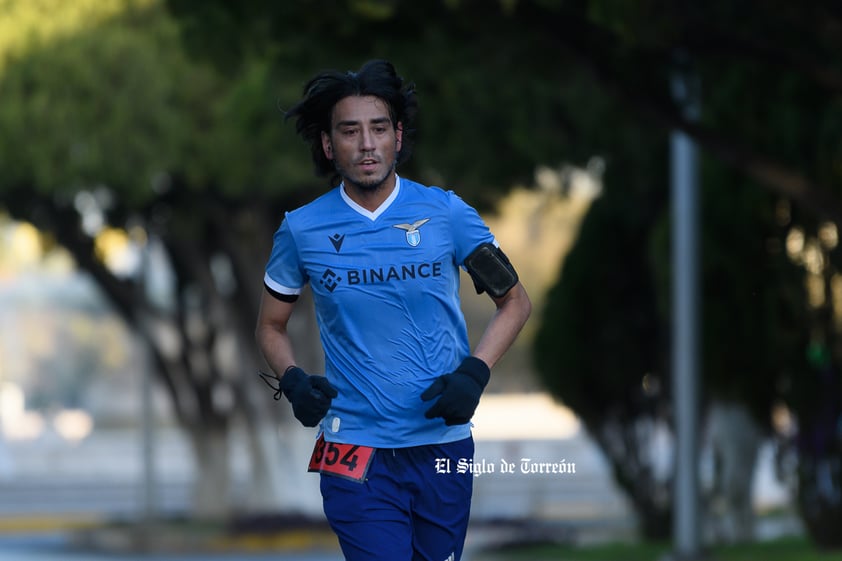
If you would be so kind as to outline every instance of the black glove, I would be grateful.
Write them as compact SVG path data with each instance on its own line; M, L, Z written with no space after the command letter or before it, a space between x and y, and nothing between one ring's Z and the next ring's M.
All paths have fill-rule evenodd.
M461 364L454 372L440 376L421 395L422 401L428 401L436 396L441 395L437 402L425 412L425 417L431 419L437 417L442 417L448 426L468 423L473 415L480 399L481 394L490 379L490 369L482 360L473 356L469 356L463 360Z
M294 415L305 427L315 427L327 412L333 398L337 396L337 391L324 376L309 375L300 368L294 366L287 369L280 381L280 389L292 405Z

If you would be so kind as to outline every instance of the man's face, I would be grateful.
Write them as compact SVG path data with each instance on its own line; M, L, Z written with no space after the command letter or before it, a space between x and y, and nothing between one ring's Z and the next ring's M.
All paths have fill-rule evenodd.
M394 174L397 154L401 146L401 133L400 126L396 129L391 119L387 104L379 98L372 96L349 96L339 101L334 107L330 133L322 133L322 147L327 158L333 160L337 171L345 181L363 190L372 191L377 189Z

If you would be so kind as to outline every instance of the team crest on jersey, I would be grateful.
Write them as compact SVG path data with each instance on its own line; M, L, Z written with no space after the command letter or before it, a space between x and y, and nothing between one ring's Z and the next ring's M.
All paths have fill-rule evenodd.
M430 218L426 218L414 222L410 224L409 223L395 224L394 227L405 231L406 239L407 242L410 246L415 247L419 245L421 241L421 236L419 228L430 220Z

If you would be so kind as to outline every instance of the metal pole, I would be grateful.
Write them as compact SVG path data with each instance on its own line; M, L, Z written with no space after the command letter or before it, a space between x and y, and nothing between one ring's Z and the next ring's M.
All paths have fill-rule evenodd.
M150 541L153 534L153 526L157 516L157 482L155 464L155 441L153 390L154 379L153 372L153 365L149 358L149 351L147 344L142 335L138 334L142 356L140 362L142 370L141 385L142 461L143 473L142 496L142 519L140 537L141 547L145 549L151 545ZM140 307L140 315L139 322L142 330L148 299L148 288L147 279L149 262L150 240L148 231L143 230L143 234L138 234L141 254L140 269L138 280L138 287Z
M682 560L697 559L700 555L698 491L698 369L699 363L698 340L698 304L699 300L698 279L699 244L698 240L697 151L691 139L677 130L671 137L672 244L673 279L672 284L672 314L673 334L672 357L673 397L676 428L676 457L673 505L674 557ZM684 107L686 116L694 120L698 115L697 93L686 76L680 75L673 80L673 95L677 102Z

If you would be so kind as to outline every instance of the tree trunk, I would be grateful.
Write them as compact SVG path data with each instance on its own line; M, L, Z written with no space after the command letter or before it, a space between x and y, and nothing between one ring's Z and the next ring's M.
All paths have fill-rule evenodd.
M595 431L590 432L596 436L597 442L611 464L615 481L626 494L637 517L638 529L645 540L664 540L670 538L672 525L671 477L656 465L656 457L662 452L654 448L660 423L653 418L643 417L634 420L601 418Z
M762 437L761 429L754 420L745 405L732 401L714 400L708 412L708 436L713 462L713 475L712 488L705 500L710 537L713 541L730 543L754 540L754 516L752 491L756 464Z
M280 430L281 434L279 439L279 426L263 423L257 430L251 430L249 435L250 445L254 447L251 454L253 465L252 471L253 477L248 504L249 511L256 513L272 513L276 512L309 515L319 515L322 511L318 482L319 476L308 472L307 465L314 435L312 431L286 423Z
M842 550L842 488L842 454L837 450L835 454L819 458L801 456L798 468L798 507L807 531L815 544L823 549Z
M205 426L200 430L192 429L188 431L195 454L196 462L193 503L194 507L194 513L199 519L208 520L224 520L230 515L232 503L231 498L231 473L229 460L230 454L229 433L226 426Z
M799 458L797 475L798 489L797 501L800 514L806 529L815 544L821 548L842 550L842 476L842 376L838 367L834 364L831 350L815 343L811 351L811 360L814 370L805 374L815 376L811 390L816 396L798 410L799 425L797 438L797 449Z
M289 402L283 397L276 401L272 399L273 392L256 376L257 366L250 370L255 372L255 376L246 376L239 393L251 463L250 477L245 505L250 513L295 513L317 515L322 513L317 476L307 472L307 463L315 435L313 430L302 427L292 414ZM289 325L290 336L293 342L298 364L312 373L323 372L323 361L311 293L306 289L302 294ZM243 338L242 343L247 348L249 343Z

